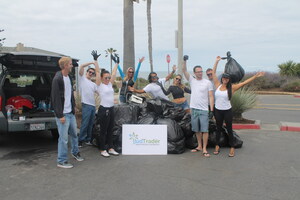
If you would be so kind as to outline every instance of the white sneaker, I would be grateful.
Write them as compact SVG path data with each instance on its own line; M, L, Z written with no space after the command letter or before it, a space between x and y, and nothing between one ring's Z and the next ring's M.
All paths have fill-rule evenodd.
M109 149L108 153L112 155L117 156L120 154L113 149Z
M105 150L101 152L101 155L104 157L110 157L110 156L107 152L106 150Z

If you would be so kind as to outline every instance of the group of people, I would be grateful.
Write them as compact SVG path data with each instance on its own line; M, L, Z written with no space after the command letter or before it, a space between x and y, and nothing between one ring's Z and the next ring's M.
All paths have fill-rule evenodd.
M56 119L59 134L57 166L63 168L73 168L72 164L68 162L68 135L71 135L71 155L78 161L83 161L78 148L84 145L91 145L92 133L96 110L95 99L95 93L100 94L101 101L98 111L98 117L101 128L97 138L97 142L100 154L104 157L116 156L120 154L114 150L112 140L112 134L114 123L114 92L113 85L116 79L116 73L118 69L122 80L119 99L121 103L126 103L132 93L149 93L155 98L159 98L169 100L168 95L172 93L174 105L180 107L191 114L191 120L192 130L196 133L198 145L192 152L202 151L203 156L211 157L207 150L208 136L208 128L209 120L215 116L217 127L218 142L224 119L228 130L230 150L229 156L233 158L234 154L232 127L232 114L230 100L234 92L246 84L252 81L256 78L264 75L264 72L260 72L243 82L236 84L231 84L230 75L224 73L220 82L216 75L217 66L221 58L218 56L213 68L206 71L209 80L203 78L203 69L200 65L193 67L194 77L187 72L187 65L188 56L184 56L183 68L182 68L184 76L189 82L191 89L187 88L182 82L182 76L179 74L175 76L173 83L167 90L164 88L165 82L172 78L177 69L174 64L172 72L164 78L159 78L156 72L151 72L148 77L149 84L140 90L134 88L134 84L137 79L140 67L145 58L140 58L136 71L132 68L128 68L125 76L119 64L119 58L112 56L115 65L111 73L104 69L100 70L97 51L91 51L94 61L80 65L79 70L79 80L82 108L82 118L79 136L77 137L75 113L75 100L72 85L72 81L69 75L73 66L71 58L67 57L62 57L59 61L59 67L62 69L56 73L52 83L51 99ZM191 93L190 105L185 97L184 93ZM217 143L214 153L216 155L220 153L220 148ZM96 82L92 81L95 76ZM89 66L94 65L94 68Z

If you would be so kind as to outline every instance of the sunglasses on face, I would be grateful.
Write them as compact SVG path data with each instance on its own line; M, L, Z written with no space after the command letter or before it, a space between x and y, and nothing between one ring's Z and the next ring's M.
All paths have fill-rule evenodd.
M151 76L151 79L158 79L158 77L156 76Z
M104 77L105 80L110 80L112 78L110 77Z
M180 78L176 78L177 81L181 81L181 79Z
M94 75L96 73L92 71L88 71L89 74Z
M132 71L128 71L128 73L135 73Z
M207 74L207 76L212 76L212 73L208 73L210 74Z

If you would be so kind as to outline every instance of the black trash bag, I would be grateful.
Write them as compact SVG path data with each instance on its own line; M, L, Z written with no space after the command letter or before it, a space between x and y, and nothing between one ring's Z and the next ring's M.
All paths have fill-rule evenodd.
M168 140L168 144L167 146L168 150L168 154L180 154L184 152L185 150L185 138L183 138L183 139L176 142L169 142Z
M195 134L191 137L187 137L185 140L185 147L190 149L194 149L198 147L198 143L197 141L196 134Z
M163 111L163 115L165 118L169 118L174 120L178 122L180 122L182 120L186 113L185 110L184 110L180 107L175 107L171 108L167 108Z
M240 81L241 81L245 74L245 72L241 65L234 59L231 56L230 52L227 52L227 62L225 66L225 71L223 72L230 74L232 83L236 83Z
M182 131L183 131L186 138L191 137L196 133L192 131L191 120L191 115L188 113L186 113L182 119L178 123L182 129Z
M139 111L139 106L134 104L120 104L122 105L118 105L114 106L114 116L115 126L121 126L124 124L136 124L138 119Z
M174 120L166 118L162 119L163 118L158 118L156 122L158 124L163 125L167 125L168 133L168 141L176 142L182 140L180 139L184 138L184 134L179 125Z
M208 146L213 147L217 144L216 138L217 132L217 130L215 122L212 120L210 120L209 123L209 133ZM227 147L228 145L228 138L227 131L223 126L222 129L219 140L219 146L222 147Z
M151 112L149 113L148 113L139 117L137 124L156 124L156 120L157 118L155 113Z
M99 136L100 132L100 124L95 121L94 125L93 126L92 132L92 136L91 143L94 144L92 145L97 147L99 146L98 141Z
M113 130L113 136L112 138L113 142L113 146L116 151L120 153L121 153L122 149L122 127L114 127Z
M158 119L157 120L157 124L166 125L167 125L168 139L168 153L176 154L183 153L185 149L185 139L183 131L182 131L180 126L177 123L177 122L171 119L165 118L164 119L160 118Z
M236 148L241 148L243 144L243 142L240 137L239 137L235 131L233 131L234 142L233 147Z
M158 99L151 99L145 102L147 102L147 108L148 112L153 112L157 115L155 116L162 116L163 112L162 104L161 100L157 98Z

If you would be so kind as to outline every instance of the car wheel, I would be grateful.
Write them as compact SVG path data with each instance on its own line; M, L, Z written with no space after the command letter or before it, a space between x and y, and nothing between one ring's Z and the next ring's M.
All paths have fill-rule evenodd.
M53 140L56 140L57 141L59 137L59 134L57 129L53 129L52 131L51 129L51 133Z

